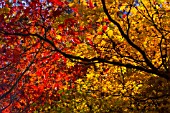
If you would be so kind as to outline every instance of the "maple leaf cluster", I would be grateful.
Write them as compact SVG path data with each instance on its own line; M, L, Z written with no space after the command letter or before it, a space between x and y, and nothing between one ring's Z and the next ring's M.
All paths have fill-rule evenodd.
M29 7L22 5L15 6L11 3L7 3L0 10L0 86L0 112L32 112L38 110L47 109L46 104L49 104L50 110L53 105L55 111L56 102L60 102L65 96L69 99L64 100L64 105L60 104L57 108L62 108L66 103L70 103L69 109L71 110L70 106L76 101L78 104L80 101L85 104L76 105L76 111L85 110L81 107L87 108L84 112L99 110L98 112L105 112L103 106L107 106L110 111L115 111L106 104L101 104L101 98L107 102L111 95L111 103L115 102L123 108L114 108L117 113L131 109L145 109L144 105L139 107L139 103L145 100L149 103L153 98L169 96L169 93L165 93L164 89L169 87L169 83L161 83L164 88L155 93L154 89L149 80L158 80L155 87L160 88L159 81L156 76L169 80L170 65L169 57L170 53L169 44L169 2L161 0L155 1L123 0L119 1L105 0L98 1L88 0L49 0L42 2L35 0L28 3ZM118 101L115 100L114 96L119 97L124 97ZM154 92L144 92L150 88ZM131 102L127 106L123 106L125 102ZM140 93L144 96L140 99ZM94 98L95 104L91 103ZM145 88L140 89L143 85ZM69 101L73 99L73 103ZM90 94L90 100L88 97ZM155 106L153 109L157 109Z

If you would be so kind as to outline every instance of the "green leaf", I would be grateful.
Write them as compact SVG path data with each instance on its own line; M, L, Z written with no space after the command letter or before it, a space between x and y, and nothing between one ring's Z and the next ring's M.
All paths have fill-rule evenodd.
M34 111L33 113L38 113L38 111Z
M56 91L60 94L63 93L63 89Z

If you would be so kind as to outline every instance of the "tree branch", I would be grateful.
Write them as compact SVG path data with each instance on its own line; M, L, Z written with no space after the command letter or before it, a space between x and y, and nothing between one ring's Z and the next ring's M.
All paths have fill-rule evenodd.
M148 69L141 66L138 66L130 64L123 63L115 61L110 61L99 57L95 57L90 59L86 58L83 58L79 56L76 56L69 54L66 53L57 48L53 42L47 38L43 38L45 37L38 35L40 34L33 34L29 33L25 34L19 33L14 33L4 32L5 35L9 35L22 36L34 36L46 42L51 45L54 49L54 51L58 52L64 56L64 57L73 59L78 60L80 60L86 62L102 63L102 62L115 65L119 66L123 66L127 68L131 68L135 69L149 73L155 74L159 76L168 80L170 79L168 75L166 73L160 72L154 67L155 68ZM150 63L152 64L147 58L148 62L145 59L145 61L147 64ZM144 56L146 57L144 50L143 53L144 51Z
M5 69L6 68L12 64L10 63L5 66L1 68L0 69L1 70Z
M30 63L20 75L12 86L7 92L0 96L0 100L4 98L13 91L13 90L21 79L24 75L29 69L32 65L33 64L37 54L39 53L37 52L33 59Z
M102 1L103 9L109 20L117 26L121 34L131 46L141 53L141 54L143 57L147 65L153 70L157 71L157 69L151 62L147 57L146 53L138 46L131 41L128 35L127 36L121 27L120 24L113 19L109 13L106 7L105 0L100 0Z

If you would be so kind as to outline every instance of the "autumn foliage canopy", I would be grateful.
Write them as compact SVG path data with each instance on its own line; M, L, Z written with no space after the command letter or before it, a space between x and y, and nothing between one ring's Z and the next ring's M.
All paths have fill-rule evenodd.
M167 0L45 0L41 2L38 0L32 0L24 5L21 0L14 4L5 0L0 11L0 113L9 113L26 112L30 113L47 112L58 112L67 113L68 111L77 113L100 112L157 112L169 110L170 102L170 30L170 2Z

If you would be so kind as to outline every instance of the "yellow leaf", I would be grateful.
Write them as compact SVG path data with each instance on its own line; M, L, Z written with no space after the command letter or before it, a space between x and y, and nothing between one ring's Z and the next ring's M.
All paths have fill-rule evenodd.
M125 40L124 39L122 36L116 36L116 39L121 42Z
M158 3L162 3L166 0L157 0Z
M75 3L69 3L69 5L68 3L69 7L73 7L74 4L75 6Z
M86 74L88 79L89 79L93 78L94 74L95 73L88 73L90 74Z
M96 63L95 66L100 67L100 63Z
M103 89L102 90L105 92L107 92L107 87L105 86L101 88Z
M56 37L59 41L62 37L60 35L57 35Z
M102 37L103 38L105 39L109 37L105 34L103 34Z
M69 67L74 66L76 64L73 62L67 61L66 65Z
M101 24L97 30L97 32L102 32L102 26Z
M113 32L114 31L110 30L107 32L109 37L113 36Z
M103 39L101 42L101 45L105 45L106 43L105 39L104 41Z

